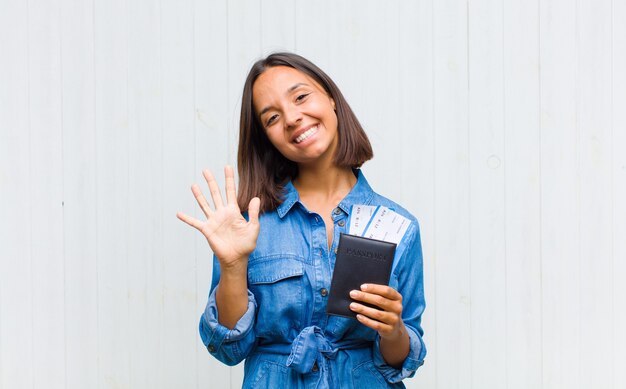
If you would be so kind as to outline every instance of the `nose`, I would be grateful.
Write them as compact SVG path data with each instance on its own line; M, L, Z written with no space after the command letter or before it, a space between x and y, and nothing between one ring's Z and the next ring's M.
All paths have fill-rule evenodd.
M303 116L298 107L294 105L289 105L284 111L285 123L287 127L294 127L298 125L302 120L302 116Z

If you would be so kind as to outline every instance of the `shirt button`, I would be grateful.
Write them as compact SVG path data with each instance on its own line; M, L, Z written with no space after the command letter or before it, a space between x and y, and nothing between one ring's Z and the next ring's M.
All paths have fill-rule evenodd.
M334 251L335 254L337 254L338 250L338 248L335 248Z
M333 212L335 215L339 215L341 213L341 209L337 207L338 208L335 208Z
M317 362L314 362L314 364L312 368L313 373L314 372L317 372L319 369Z
M339 226L342 227L345 225L345 221L344 220L340 220L338 223Z
M214 353L216 350L214 346L213 345L209 345L208 348L207 348L210 353Z
M328 290L326 288L322 288L320 291L320 293L322 297L326 297L328 294Z

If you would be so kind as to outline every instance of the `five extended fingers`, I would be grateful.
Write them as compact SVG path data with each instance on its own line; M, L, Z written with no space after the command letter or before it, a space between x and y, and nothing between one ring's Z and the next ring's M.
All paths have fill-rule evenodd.
M224 167L225 181L225 191L227 204L232 204L238 209L237 197L234 171L231 166ZM204 169L202 173L208 185L215 210L224 207L224 204L218 183L210 170ZM209 218L214 212L197 184L192 184L191 190L196 200L206 217ZM258 217L260 205L260 200L255 197L250 201L249 210L250 220L258 224ZM176 215L182 221L201 231L204 223L199 220L180 212Z

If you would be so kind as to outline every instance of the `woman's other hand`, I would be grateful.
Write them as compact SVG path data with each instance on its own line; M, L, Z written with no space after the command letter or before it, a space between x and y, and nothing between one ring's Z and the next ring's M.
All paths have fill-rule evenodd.
M385 360L388 364L398 368L401 366L409 352L409 338L407 330L402 319L402 295L394 289L386 285L370 284L363 284L360 291L354 290L350 292L350 297L358 302L352 302L349 308L357 314L357 320L364 325L377 331L381 339L380 346L380 350ZM359 303L360 302L366 303L378 308L373 308Z
M204 170L203 175L208 185L214 205L214 210L210 207L198 185L194 184L191 188L193 194L206 217L206 220L199 220L180 212L176 214L179 219L201 232L206 238L211 248L218 259L223 270L233 267L247 266L247 259L250 253L255 249L259 231L259 224L258 219L260 203L259 198L254 198L250 201L248 210L249 222L244 218L237 203L237 197L233 167L226 166L224 170L225 176L225 190L227 203L223 202L218 184L209 170Z

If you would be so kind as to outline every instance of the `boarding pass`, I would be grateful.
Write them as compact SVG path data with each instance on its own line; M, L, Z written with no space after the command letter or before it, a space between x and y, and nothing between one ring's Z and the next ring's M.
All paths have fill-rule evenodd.
M410 224L410 220L400 215L388 207L381 206L359 205L353 205L351 215L348 234L360 236L399 244L408 229Z

